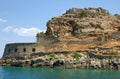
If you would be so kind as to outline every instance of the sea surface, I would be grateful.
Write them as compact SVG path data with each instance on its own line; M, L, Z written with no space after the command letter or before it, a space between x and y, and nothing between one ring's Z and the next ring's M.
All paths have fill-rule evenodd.
M120 79L120 70L88 70L72 69L68 69L52 68L30 68L14 67L4 67L0 66L0 79Z

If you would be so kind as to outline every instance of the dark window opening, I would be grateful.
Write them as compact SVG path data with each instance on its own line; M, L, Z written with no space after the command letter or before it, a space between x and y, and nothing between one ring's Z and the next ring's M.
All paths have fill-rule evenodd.
M26 48L25 49L24 47L23 52L26 52Z
M9 48L8 53L11 52L11 48L10 50Z
M32 52L35 52L35 48L34 49L33 47Z
M16 48L15 51L16 52L19 50Z

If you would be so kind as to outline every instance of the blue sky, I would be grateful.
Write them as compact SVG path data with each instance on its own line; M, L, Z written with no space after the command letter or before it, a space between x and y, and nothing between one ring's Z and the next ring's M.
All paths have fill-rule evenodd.
M67 10L71 8L81 8L96 7L101 7L108 10L111 14L120 13L120 0L68 0L70 1L66 0L0 0L0 57L3 55L3 51L5 46L5 44L9 43L20 42L34 42L36 41L35 36L36 33L41 31L45 31L46 29L46 22L52 18L53 17L58 16L65 12Z

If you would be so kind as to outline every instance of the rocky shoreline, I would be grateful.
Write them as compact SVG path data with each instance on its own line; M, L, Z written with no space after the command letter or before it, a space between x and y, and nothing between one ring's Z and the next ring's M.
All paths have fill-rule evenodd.
M33 55L31 56L33 57L27 58L20 58L22 59L18 58L4 58L0 60L0 65L3 66L9 66L24 67L40 67L45 68L43 67L47 68L45 67L54 68L70 68L85 69L120 69L120 58L119 56L115 57L117 56L104 56L106 57L102 56L96 55L87 51L88 52L84 52L78 51L76 52L63 52L55 53L57 52L53 53L37 53Z

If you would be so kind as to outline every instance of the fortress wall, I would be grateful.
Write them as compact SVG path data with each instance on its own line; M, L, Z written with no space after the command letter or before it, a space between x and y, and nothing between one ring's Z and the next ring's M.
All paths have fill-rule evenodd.
M6 57L10 56L11 54L13 58L13 55L15 58L17 54L21 54L21 55L34 53L41 52L47 52L48 48L50 48L49 45L53 45L51 44L55 43L59 41L56 37L52 36L43 36L38 38L36 43L16 43L6 44L4 52L3 58Z
M37 44L41 45L42 43L42 45L52 43L58 42L60 40L56 39L58 38L50 35L45 35L47 36L39 36L37 39Z
M60 42L58 38L54 36L50 35L40 35L37 37L36 48L36 52L47 52L48 50L48 49L52 48L54 44Z
M31 53L36 52L36 44L34 43L13 43L11 44L7 44L5 47L4 53L3 57L4 57L10 54L21 53Z

